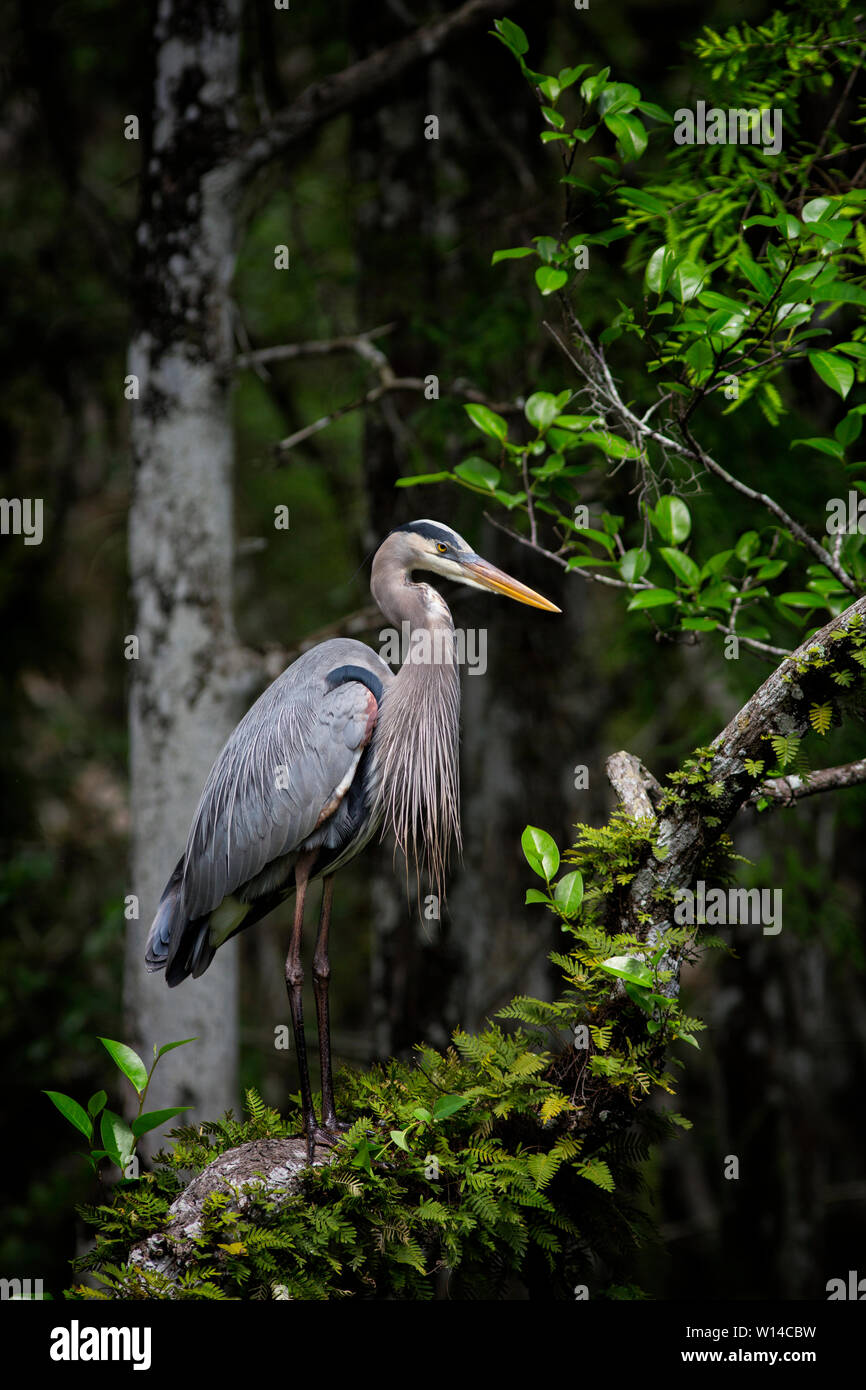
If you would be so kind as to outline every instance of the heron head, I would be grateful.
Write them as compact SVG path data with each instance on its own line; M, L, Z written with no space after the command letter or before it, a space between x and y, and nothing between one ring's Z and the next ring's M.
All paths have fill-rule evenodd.
M520 602L546 611L560 613L560 609L541 595L480 557L458 533L444 524L427 519L412 521L392 531L385 543L395 551L394 559L408 572L419 570L429 571L470 587L501 594Z

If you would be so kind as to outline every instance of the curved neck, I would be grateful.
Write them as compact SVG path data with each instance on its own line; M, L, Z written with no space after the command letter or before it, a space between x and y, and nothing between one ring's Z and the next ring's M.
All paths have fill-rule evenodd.
M398 627L407 621L411 631L446 627L453 631L453 622L449 608L440 593L428 583L414 581L410 572L392 563L382 548L373 560L370 585L372 596L387 619Z

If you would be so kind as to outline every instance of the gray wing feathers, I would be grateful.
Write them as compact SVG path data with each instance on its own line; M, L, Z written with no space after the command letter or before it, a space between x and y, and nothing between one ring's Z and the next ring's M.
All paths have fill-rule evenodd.
M341 638L312 650L297 660L268 688L233 732L210 773L194 817L186 849L182 889L182 914L192 920L213 911L225 898L261 871L267 864L299 848L314 830L321 814L339 791L346 792L368 737L370 694L364 685L351 681L328 692L324 676L338 665L354 663L374 672L384 684L392 678L390 670L366 645Z

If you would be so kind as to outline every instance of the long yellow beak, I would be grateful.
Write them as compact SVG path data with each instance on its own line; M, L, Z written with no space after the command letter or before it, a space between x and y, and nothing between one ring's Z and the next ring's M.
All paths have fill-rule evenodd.
M480 557L476 556L471 559L460 558L461 568L477 583L487 589L507 596L521 603L554 613L560 613L562 610L545 598Z

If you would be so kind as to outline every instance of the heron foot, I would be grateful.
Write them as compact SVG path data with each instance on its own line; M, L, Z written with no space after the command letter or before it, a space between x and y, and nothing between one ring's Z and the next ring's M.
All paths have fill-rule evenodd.
M316 1147L330 1148L335 1145L344 1132L352 1127L348 1122L340 1122L335 1120L331 1123L323 1125L313 1124L307 1128L306 1133L309 1163L313 1163L314 1151Z

